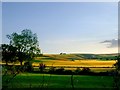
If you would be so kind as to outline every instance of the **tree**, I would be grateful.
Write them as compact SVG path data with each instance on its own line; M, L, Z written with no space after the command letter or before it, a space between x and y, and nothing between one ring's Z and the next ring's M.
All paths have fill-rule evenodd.
M119 72L120 70L120 55L118 55L116 64L116 68Z
M32 33L32 31L28 29L26 29L22 31L21 32L20 34L16 33L15 32L10 35L7 35L7 37L10 41L10 45L11 45L17 48L17 53L18 61L19 59L21 66L22 64L22 62L28 60L28 61L33 59L35 55L36 54L40 53L40 51L37 37L36 33Z
M17 48L12 46L13 45L3 44L2 45L2 61L3 59L6 63L7 66L9 61L12 62L16 61L16 56Z
M114 81L116 90L120 90L120 55L118 55L117 58L117 62L114 64L116 68L116 71L114 73Z

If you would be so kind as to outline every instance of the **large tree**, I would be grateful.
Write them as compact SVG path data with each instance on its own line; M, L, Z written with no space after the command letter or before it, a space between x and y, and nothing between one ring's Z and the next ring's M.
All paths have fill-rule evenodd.
M15 62L17 57L16 56L17 52L17 48L12 46L13 45L3 44L2 45L2 61L3 59L6 63L7 66L8 64L8 62Z
M114 75L114 85L116 89L116 90L120 90L120 56L119 53L117 57L116 55L117 59L117 62L114 64L116 68L116 70L113 75Z
M13 33L9 35L7 35L7 37L10 41L10 45L11 45L17 48L17 53L18 61L19 59L21 66L22 64L22 62L26 60L30 60L33 59L36 53L40 53L39 44L38 43L38 39L36 33L32 33L32 31L28 29L26 29L22 31L21 32L20 34L16 33Z

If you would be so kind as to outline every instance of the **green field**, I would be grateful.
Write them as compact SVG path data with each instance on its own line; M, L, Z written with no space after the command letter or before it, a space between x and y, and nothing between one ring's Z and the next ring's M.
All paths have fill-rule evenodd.
M11 81L12 82L8 84L8 88L72 88L71 81L71 75L61 75L47 74L43 74L27 73L23 73L18 75ZM73 78L74 88L113 88L113 77L111 76L95 76L79 75L73 75ZM3 85L5 85L5 77L3 80Z

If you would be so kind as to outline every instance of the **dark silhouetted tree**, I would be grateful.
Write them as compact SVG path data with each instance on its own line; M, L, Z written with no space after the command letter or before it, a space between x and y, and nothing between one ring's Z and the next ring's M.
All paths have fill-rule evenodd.
M118 55L117 58L117 62L114 64L116 68L116 71L114 73L114 81L116 90L120 90L120 55Z
M13 45L3 44L2 45L2 61L3 59L6 63L7 66L8 64L8 62L15 62L17 57L16 56L17 52L17 48L12 46Z
M28 61L32 60L35 56L35 54L41 53L40 52L38 41L37 36L34 32L33 34L32 31L28 29L26 29L22 31L21 32L20 34L16 33L12 33L11 35L7 35L7 37L10 41L10 45L11 45L17 48L17 53L18 61L19 59L21 66L22 64L22 62L27 60Z

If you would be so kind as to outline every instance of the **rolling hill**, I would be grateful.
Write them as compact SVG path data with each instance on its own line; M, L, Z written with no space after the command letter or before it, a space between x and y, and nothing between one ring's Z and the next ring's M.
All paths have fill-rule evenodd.
M37 57L40 59L45 60L43 59L48 60L80 60L85 59L83 60L88 59L86 60L90 59L94 59L105 60L116 60L118 55L116 54L62 54L64 55L56 54L46 54L40 57Z

